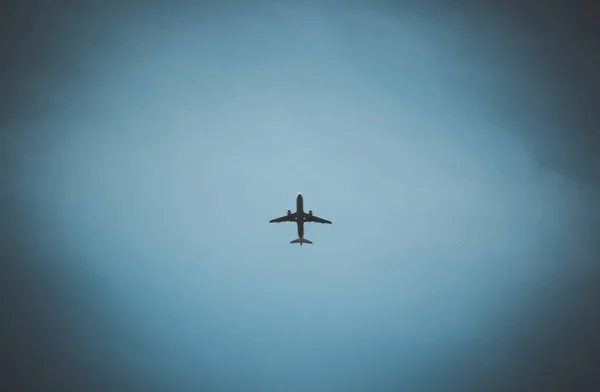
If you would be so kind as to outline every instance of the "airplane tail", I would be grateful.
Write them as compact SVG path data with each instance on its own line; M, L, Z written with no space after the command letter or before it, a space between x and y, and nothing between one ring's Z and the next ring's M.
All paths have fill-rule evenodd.
M300 239L296 239L290 242L290 244L294 244L300 243L302 246L302 243L313 244L313 242L304 238L303 238L301 244L300 242Z

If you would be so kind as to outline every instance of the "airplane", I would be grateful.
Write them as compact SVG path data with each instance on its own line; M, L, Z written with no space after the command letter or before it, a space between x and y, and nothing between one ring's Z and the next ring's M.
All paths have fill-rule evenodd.
M290 244L294 244L299 243L301 247L303 243L312 244L314 243L304 237L304 222L313 222L327 224L332 224L332 222L313 215L312 210L309 210L306 214L303 209L303 196L299 192L296 199L296 205L297 211L295 212L287 211L287 215L269 221L269 223L294 222L297 222L298 238L291 241Z

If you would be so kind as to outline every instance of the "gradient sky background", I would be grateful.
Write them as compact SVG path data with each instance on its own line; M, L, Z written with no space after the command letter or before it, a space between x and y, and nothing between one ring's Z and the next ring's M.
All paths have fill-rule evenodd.
M148 4L144 6L84 5L68 8L23 2L12 8L3 30L2 155L2 274L0 285L3 317L0 382L14 390L323 391L592 390L599 385L593 364L598 358L598 249L600 166L595 147L598 115L590 102L599 96L598 43L592 40L594 16L550 3L542 11L524 2L519 10L465 2L450 6L379 3L317 3L281 2ZM306 209L334 222L331 226L307 224L305 235L315 244L301 247L288 244L296 235L296 225L266 223L294 208L296 193L303 192Z

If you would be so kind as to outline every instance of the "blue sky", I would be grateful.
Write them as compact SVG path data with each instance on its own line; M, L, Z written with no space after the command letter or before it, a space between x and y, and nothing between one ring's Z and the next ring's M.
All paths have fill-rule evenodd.
M582 218L584 198L571 181L536 164L511 128L511 118L500 121L484 114L500 95L507 94L525 79L465 52L472 38L456 23L439 24L416 18L394 19L380 13L355 10L332 14L307 7L275 6L266 9L216 12L200 24L184 12L162 17L151 11L115 24L110 37L83 51L70 78L37 87L55 107L38 126L37 139L24 141L18 189L36 224L38 246L62 261L62 270L80 269L103 282L96 294L112 309L118 337L91 332L88 340L112 345L111 354L135 371L153 374L176 390L192 390L202 385L250 391L438 390L460 372L485 359L510 364L510 342L516 330L529 325L528 314L568 270L560 253L566 245L583 244L565 234L565 226ZM304 194L305 208L334 223L330 226L307 224L305 235L315 245L298 247L288 243L297 236L295 225L266 223L294 208L296 193ZM74 292L90 290L71 281Z

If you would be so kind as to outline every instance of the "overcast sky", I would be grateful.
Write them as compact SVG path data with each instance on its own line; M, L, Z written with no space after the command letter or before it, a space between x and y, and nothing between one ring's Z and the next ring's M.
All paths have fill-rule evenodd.
M31 18L47 22L60 32L41 49L42 31L18 36L9 52L32 60L18 73L19 61L12 61L14 105L1 124L9 135L3 193L9 224L5 250L11 265L4 306L13 319L5 335L20 354L2 364L9 383L36 388L38 381L22 376L29 357L47 383L90 390L119 389L281 391L384 391L519 390L543 385L542 373L565 368L562 362L544 363L545 351L582 362L578 370L558 372L551 386L574 388L590 381L587 362L597 357L597 334L592 354L562 342L575 337L571 324L597 326L596 245L592 240L599 221L597 173L586 132L562 133L568 118L591 123L561 102L562 89L536 55L540 43L499 16L489 26L467 13L432 7L321 7L279 4L258 7L148 7L133 9L58 9ZM304 194L304 206L334 225L306 224L305 236L315 244L300 247L288 243L297 237L295 224L267 224L293 208L298 191ZM59 355L52 365L43 358Z

